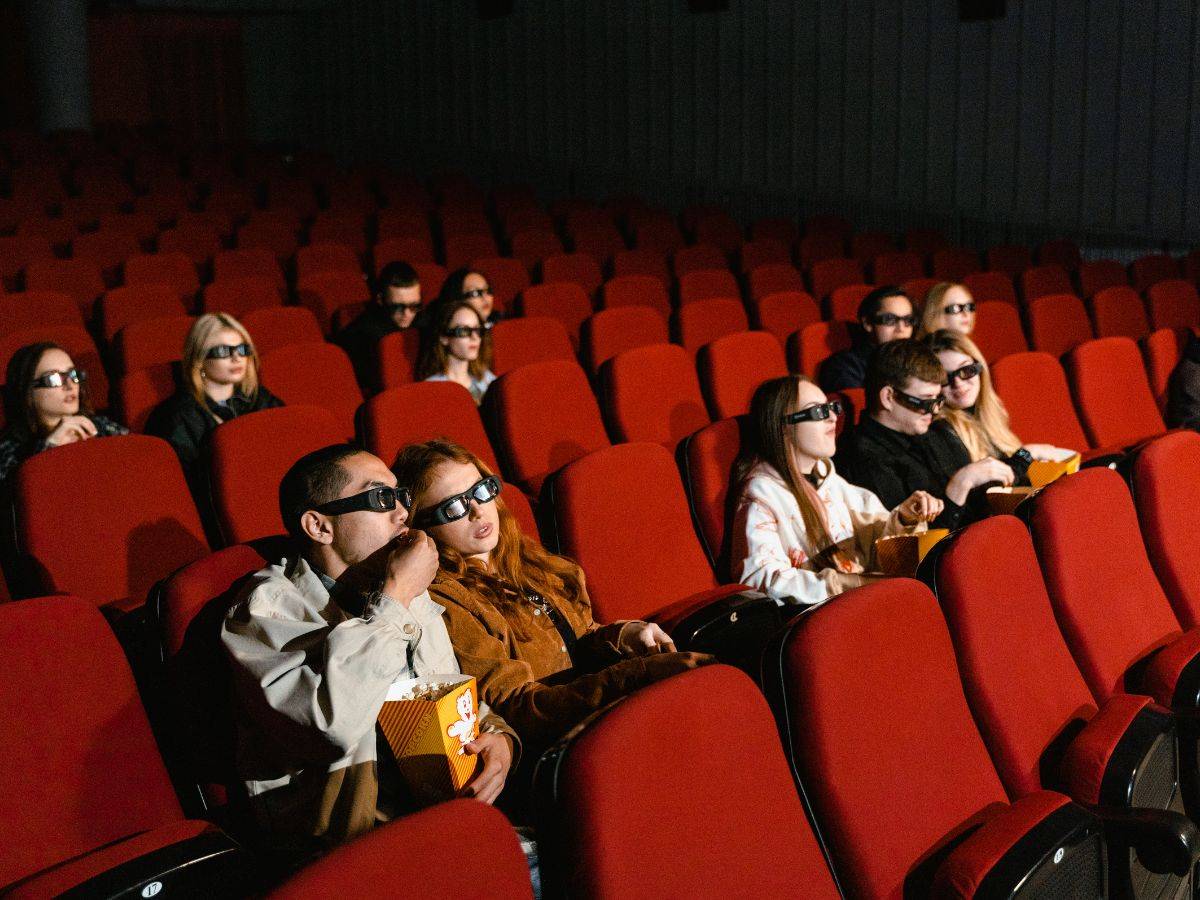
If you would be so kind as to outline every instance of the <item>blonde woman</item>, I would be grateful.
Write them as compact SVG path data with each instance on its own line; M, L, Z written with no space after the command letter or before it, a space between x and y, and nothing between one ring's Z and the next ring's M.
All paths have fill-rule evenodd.
M1060 459L1066 451L1047 444L1023 444L1011 429L1007 410L992 385L989 369L979 348L965 335L942 329L925 337L925 342L938 358L947 373L947 383L943 390L946 404L940 415L950 426L969 452L972 462L993 456L1008 464L1019 481L1024 480L1030 461Z
M949 282L943 282L932 287L927 295L923 309L919 337L924 337L936 331L944 329L968 336L973 332L976 312L976 304L971 294L963 285Z
M831 462L840 407L804 376L787 376L764 383L751 400L752 446L738 465L739 492L731 538L732 571L736 581L770 594L778 603L813 605L882 576L875 565L874 542L879 537L923 530L943 512L943 501L922 490L915 491L890 512L873 492L845 481Z
M189 475L198 463L204 441L218 425L244 414L284 404L259 383L260 368L258 355L249 333L236 319L224 312L200 316L190 330L185 341L181 366L181 386L173 396L155 408L147 422L146 432L163 438L172 444Z

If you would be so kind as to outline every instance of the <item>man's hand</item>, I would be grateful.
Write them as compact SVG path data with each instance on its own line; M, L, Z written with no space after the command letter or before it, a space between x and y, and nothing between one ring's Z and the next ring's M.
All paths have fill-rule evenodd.
M79 415L69 415L64 417L45 439L46 447L54 447L89 439L97 434L96 426L87 416Z
M906 526L911 526L923 522L931 522L940 515L944 507L943 501L924 491L916 491L898 506L896 510L901 523Z
M391 544L386 560L386 570L381 590L386 594L406 606L417 596L426 590L435 576L439 566L438 552L434 541L423 531L411 529Z
M480 756L474 775L471 780L460 792L461 797L473 797L489 804L493 804L503 789L512 761L512 747L509 739L506 735L497 733L481 733L476 739L462 748L462 753Z
M946 497L958 505L964 505L970 491L989 482L998 482L1006 486L1012 484L1014 477L1012 468L994 457L985 457L961 468L952 476L946 487Z
M671 652L675 652L676 648L671 638L657 624L638 621L626 623L619 634L618 649L623 656L636 656Z

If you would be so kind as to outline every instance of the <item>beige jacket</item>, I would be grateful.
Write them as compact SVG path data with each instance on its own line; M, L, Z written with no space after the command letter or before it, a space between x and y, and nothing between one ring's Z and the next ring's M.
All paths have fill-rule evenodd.
M237 732L237 766L261 826L273 834L341 843L369 829L378 820L390 817L389 797L380 795L376 758L376 720L390 685L398 679L460 672L442 615L444 609L423 592L406 607L386 599L370 603L356 616L332 598L323 578L302 557L269 566L252 576L223 622L222 643L231 662ZM481 703L480 713L484 731L500 731L511 736L517 751L516 735ZM363 598L338 599L349 607Z

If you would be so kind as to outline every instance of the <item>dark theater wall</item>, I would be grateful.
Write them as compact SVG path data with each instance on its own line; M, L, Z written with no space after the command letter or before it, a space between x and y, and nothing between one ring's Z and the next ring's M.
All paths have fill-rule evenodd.
M355 0L262 23L247 49L274 46L272 61L292 60L252 75L250 106L269 118L259 136L307 137L346 158L374 155L415 164L446 162L486 180L531 180L556 193L571 189L588 196L628 189L670 206L697 200L726 203L741 217L842 209L863 226L933 225L966 242L1034 241L1048 235L1074 236L1098 253L1121 253L1163 242L1192 243L1200 234L1200 127L1192 127L1199 86L1197 4L1188 0L1009 0L1006 19L963 25L951 0L731 0L728 13L690 14L684 0L516 0L512 16L479 20L474 2L390 2Z

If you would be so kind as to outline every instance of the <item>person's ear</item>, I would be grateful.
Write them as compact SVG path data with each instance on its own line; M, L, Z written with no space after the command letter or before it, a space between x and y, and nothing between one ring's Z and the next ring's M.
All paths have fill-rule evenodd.
M308 510L300 517L300 529L315 543L326 545L332 544L333 536L332 522L329 517L314 510Z
M863 331L869 335L873 335L875 327L873 322L865 317L859 320L860 327L864 330Z
M880 407L889 412L893 411L897 405L894 390L891 385L885 385L880 391L879 397Z

